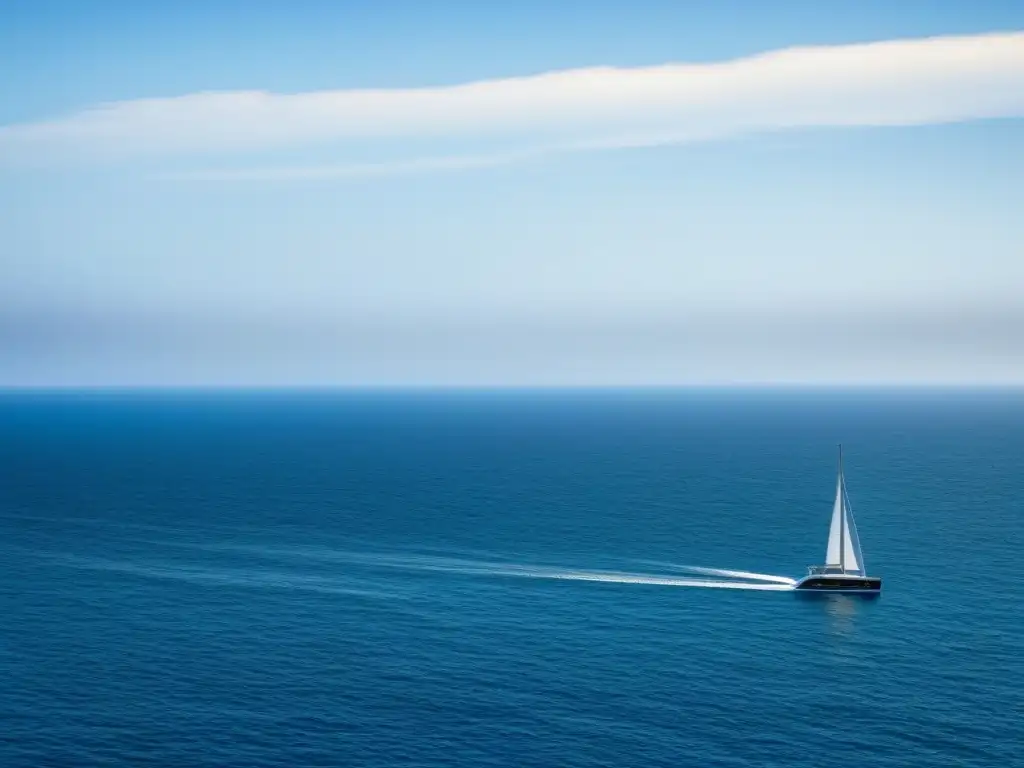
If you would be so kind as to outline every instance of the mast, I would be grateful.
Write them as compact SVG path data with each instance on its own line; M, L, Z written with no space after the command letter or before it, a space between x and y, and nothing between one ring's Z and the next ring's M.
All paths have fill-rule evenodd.
M843 479L842 450L841 444L839 444L839 469L840 507L840 567L842 572L845 573L845 540L846 518L845 491L845 485Z

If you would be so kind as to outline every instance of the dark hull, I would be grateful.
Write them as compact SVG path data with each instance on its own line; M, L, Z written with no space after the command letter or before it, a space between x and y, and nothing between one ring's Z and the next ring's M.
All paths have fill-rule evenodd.
M880 592L882 584L881 578L869 577L839 577L827 575L813 575L805 578L796 585L795 589L806 592L854 592L871 593Z

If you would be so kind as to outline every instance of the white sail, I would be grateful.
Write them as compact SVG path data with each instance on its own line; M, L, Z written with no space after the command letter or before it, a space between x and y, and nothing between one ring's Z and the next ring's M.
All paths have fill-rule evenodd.
M845 558L845 569L848 572L852 571L862 576L867 572L860 545L859 538L849 499L844 486L844 518L846 529L844 540L846 549Z
M838 568L847 573L864 574L864 565L858 535L852 513L849 508L842 471L840 468L827 548L825 564L831 568Z
M841 475L837 482L837 488L829 534L826 556L825 561L826 566L839 567L843 559L841 555L841 549L845 539L843 510L844 506L842 480Z

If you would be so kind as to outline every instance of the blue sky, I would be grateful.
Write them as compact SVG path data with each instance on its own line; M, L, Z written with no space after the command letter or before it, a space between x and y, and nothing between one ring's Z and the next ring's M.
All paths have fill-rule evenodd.
M355 385L835 383L1024 383L1024 5L1009 2L711 3L662 2L551 4L13 2L0 9L0 385Z

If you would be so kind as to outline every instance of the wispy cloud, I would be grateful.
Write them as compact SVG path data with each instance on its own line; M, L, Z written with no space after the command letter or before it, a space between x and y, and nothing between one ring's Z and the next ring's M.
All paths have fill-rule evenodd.
M549 151L623 145L623 136L650 137L625 141L634 145L713 138L755 131L830 126L911 125L1024 115L1024 32L997 34L892 41L853 45L792 48L721 63L677 64L638 68L588 68L449 86L405 89L343 90L290 94L258 92L214 92L104 104L53 120L0 127L0 160L52 158L62 154L109 159L177 153L246 152L339 144L359 138L514 138ZM497 165L537 154L532 151L495 155L438 158L395 164L252 170L252 177L300 178L349 176ZM205 178L245 178L245 171L208 171Z
M610 140L563 142L536 146L525 149L507 149L490 153L430 156L394 161L343 163L327 163L312 165L274 165L251 167L226 167L162 172L156 176L163 179L193 181L295 181L372 178L446 171L458 171L494 168L541 158L556 154L591 151L601 149L620 149L675 144L702 138L694 134L683 135L676 134L662 136L622 137Z
M501 153L428 157L401 161L362 163L211 169L176 171L159 174L160 178L199 181L239 181L262 180L276 181L348 179L381 177L442 171L455 171L498 167L550 153L552 149L539 149Z

